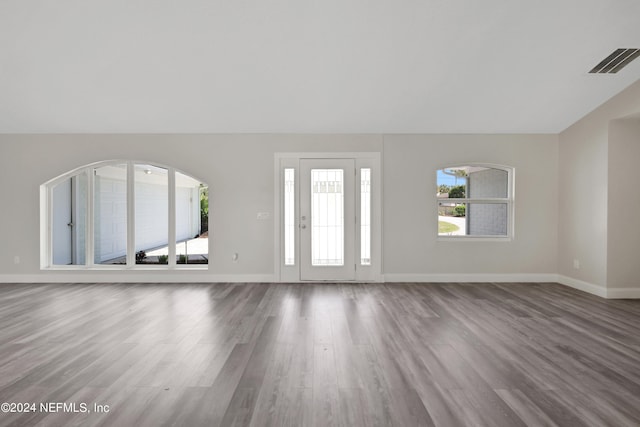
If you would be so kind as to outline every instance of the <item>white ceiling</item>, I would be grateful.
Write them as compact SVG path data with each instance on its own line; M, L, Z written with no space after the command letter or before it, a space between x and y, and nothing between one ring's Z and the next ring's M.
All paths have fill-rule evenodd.
M557 133L640 78L640 58L616 75L590 75L586 72L618 47L640 47L640 1L634 0L309 0L1 0L0 5L0 132L145 132L156 133L208 132L521 133Z

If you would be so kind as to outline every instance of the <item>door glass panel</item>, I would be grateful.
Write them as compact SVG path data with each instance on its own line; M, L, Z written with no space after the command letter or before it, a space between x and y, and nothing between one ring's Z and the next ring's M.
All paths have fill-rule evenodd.
M290 266L295 265L295 169L291 168L285 168L284 172L284 251L285 265Z
M344 266L344 171L340 169L311 169L311 191L312 199L311 208L312 216L311 220L312 234L311 238L312 248L312 266Z
M97 264L126 264L127 248L127 168L126 164L99 167L94 170L94 261Z
M371 181L371 168L360 168L361 186L361 193L360 202L361 206L360 221L360 236L361 240L360 261L361 265L371 265Z

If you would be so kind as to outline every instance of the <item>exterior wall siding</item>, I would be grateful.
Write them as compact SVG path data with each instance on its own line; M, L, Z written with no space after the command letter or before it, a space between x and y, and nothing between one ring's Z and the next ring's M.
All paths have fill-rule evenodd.
M466 211L469 235L503 235L507 234L508 215L508 206L505 204L486 204L474 203L468 205ZM507 197L508 193L508 186L507 172L499 169L486 169L484 170L470 173L468 180L467 197L472 198L496 198Z

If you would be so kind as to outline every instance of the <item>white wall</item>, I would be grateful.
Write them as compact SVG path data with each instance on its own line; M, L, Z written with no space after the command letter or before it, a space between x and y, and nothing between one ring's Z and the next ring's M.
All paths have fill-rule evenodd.
M640 118L612 121L609 128L608 175L608 207L607 284L608 288L640 288L640 228L638 221L640 214L640 179L638 175L640 158Z
M274 154L280 152L382 152L384 195L384 236L383 271L392 280L408 279L429 280L462 277L490 278L496 276L546 278L556 273L557 137L552 135L166 135L0 135L0 171L3 184L0 188L0 220L3 243L0 247L0 279L20 281L83 281L82 276L107 281L148 280L269 280L274 275L274 217L267 221L256 221L256 212L274 212ZM210 190L210 263L208 271L159 273L139 272L73 272L39 271L39 186L53 177L89 163L111 159L132 159L173 166L208 183ZM437 240L436 171L442 165L487 162L513 166L516 172L515 237L511 242L443 242ZM238 252L238 262L233 262L232 254ZM21 263L14 264L14 256L20 256Z
M256 221L256 212L274 212L273 155L278 152L381 151L384 177L384 273L389 279L433 279L467 275L471 278L516 274L545 275L558 273L562 282L605 296L630 296L625 290L638 290L638 259L628 257L638 253L638 226L633 222L638 211L636 166L628 163L639 158L637 126L629 116L640 114L640 81L636 83L558 135L162 135L0 135L0 281L80 281L98 274L103 281L156 280L146 272L55 272L39 270L39 186L51 178L93 162L114 159L130 159L170 165L210 184L210 267L208 271L161 273L161 279L198 280L246 278L269 280L273 274L274 221ZM448 165L470 162L499 163L515 167L515 238L510 242L446 242L436 240L435 170ZM616 210L622 198L632 208L628 210ZM230 258L235 251L241 255L237 263ZM630 224L624 229L617 227L620 222ZM573 260L578 260L580 269L574 269ZM621 181L629 185L616 187Z
M616 158L609 160L609 126L611 121L640 112L640 80L586 116L559 135L559 195L558 250L559 260L558 271L564 283L605 296L616 296L615 292L608 291L608 247L609 237L608 204L611 187L609 180L610 165L615 167ZM633 180L635 175L633 171L620 172L626 177L621 179ZM574 268L574 260L578 260L579 268Z
M256 221L257 212L274 212L274 156L275 152L360 151L382 152L382 135L79 135L0 135L0 182L12 184L0 186L0 222L2 241L0 248L0 281L42 281L46 280L83 281L82 276L93 278L98 273L104 281L131 280L170 280L174 275L185 280L235 279L269 280L274 275L274 237L273 216L267 221ZM167 272L156 275L143 271L122 273L109 271L89 272L39 271L39 186L47 180L79 167L95 162L113 159L131 159L172 166L209 184L210 200L210 262L208 271ZM238 262L233 262L232 255L237 252L239 256ZM14 264L14 256L20 256L20 264Z
M395 135L385 137L384 156L384 277L445 279L449 276L507 274L554 274L557 270L556 261L557 137L553 135ZM466 164L475 162L500 164L515 167L515 231L513 240L508 242L437 241L436 170L454 164Z
M564 132L560 136L559 163L559 222L558 226L559 246L559 273L601 287L606 287L607 201L607 124L604 120L600 126L592 122L578 123ZM573 267L574 258L579 264L579 270Z

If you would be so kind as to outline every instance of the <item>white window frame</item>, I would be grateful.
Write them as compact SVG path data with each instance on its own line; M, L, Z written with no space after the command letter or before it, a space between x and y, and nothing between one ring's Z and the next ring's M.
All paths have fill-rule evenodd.
M436 219L435 226L437 241L485 241L508 242L513 241L515 234L514 220L515 214L515 168L505 165L487 163L469 162L461 162L459 163L451 163L437 168L435 172L436 178L436 186L438 185L437 178L438 171L448 169L464 166L481 167L501 170L507 172L507 198L468 198L444 199L438 198L436 191L435 202ZM466 207L470 203L499 204L507 204L507 234L503 236L497 235L440 235L438 231L438 219L439 204L445 200L455 200L456 203L464 203Z
M40 269L45 270L146 270L150 271L175 270L209 270L209 264L177 264L176 257L176 173L180 173L199 181L208 187L207 183L192 175L172 167L153 162L136 160L108 160L94 163L77 168L50 180L40 186ZM168 176L168 257L167 264L150 265L136 264L135 255L135 164L146 164L156 166L167 170ZM100 167L127 164L127 246L126 265L95 264L94 256L95 241L94 228L94 177L93 170ZM53 265L53 247L52 234L53 212L52 206L53 198L53 188L58 184L72 177L85 173L87 177L87 199L85 249L85 264L79 265ZM210 240L208 253L211 253Z

